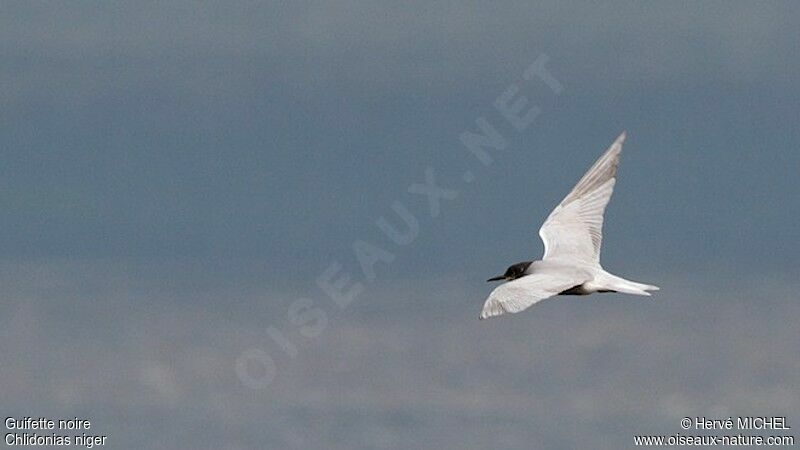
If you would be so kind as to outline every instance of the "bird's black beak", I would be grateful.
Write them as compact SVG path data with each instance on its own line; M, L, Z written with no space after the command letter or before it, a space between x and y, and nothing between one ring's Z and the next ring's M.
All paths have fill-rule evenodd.
M498 277L494 277L487 280L487 282L498 281L506 279L506 277L504 276L496 276Z

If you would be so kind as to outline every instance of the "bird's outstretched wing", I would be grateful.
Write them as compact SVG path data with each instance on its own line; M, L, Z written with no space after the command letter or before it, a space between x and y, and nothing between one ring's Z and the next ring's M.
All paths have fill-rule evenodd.
M626 136L624 131L603 155L598 159L561 203L553 210L541 228L539 233L544 243L545 250L543 259L557 258L568 259L599 266L599 262L602 238L603 214L613 192L621 149Z
M576 270L563 273L546 272L530 274L503 284L494 289L485 303L479 317L483 319L500 315L506 313L516 313L526 309L540 301L558 294L563 291L588 281L589 276Z

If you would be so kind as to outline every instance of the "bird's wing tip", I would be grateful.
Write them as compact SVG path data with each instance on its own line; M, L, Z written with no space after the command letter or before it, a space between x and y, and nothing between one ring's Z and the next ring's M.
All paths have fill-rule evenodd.
M479 320L483 320L502 315L504 313L501 311L495 311L487 310L483 309L479 315Z

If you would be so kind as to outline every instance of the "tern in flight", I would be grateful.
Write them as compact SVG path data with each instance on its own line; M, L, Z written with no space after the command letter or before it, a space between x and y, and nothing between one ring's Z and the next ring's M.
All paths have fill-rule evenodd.
M605 271L600 264L603 218L605 209L612 195L622 146L626 136L624 131L610 147L594 164L565 198L550 214L539 232L544 244L544 255L541 261L525 261L510 266L503 275L492 278L487 281L508 281L493 290L486 301L480 314L480 319L523 311L541 300L558 295L587 295L595 293L618 292L637 295L650 296L649 291L659 290L657 286L630 281Z

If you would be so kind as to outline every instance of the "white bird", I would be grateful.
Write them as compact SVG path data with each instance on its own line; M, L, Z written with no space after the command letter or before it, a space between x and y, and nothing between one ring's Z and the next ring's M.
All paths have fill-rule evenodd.
M545 247L544 255L541 261L526 261L509 266L504 275L492 278L487 281L508 280L491 292L482 309L480 319L523 311L541 300L558 295L588 295L593 293L618 292L637 295L650 296L649 291L660 290L657 286L630 281L607 272L600 266L600 254L604 211L612 195L622 146L626 136L624 131L603 155L598 159L561 203L551 212L539 232Z

